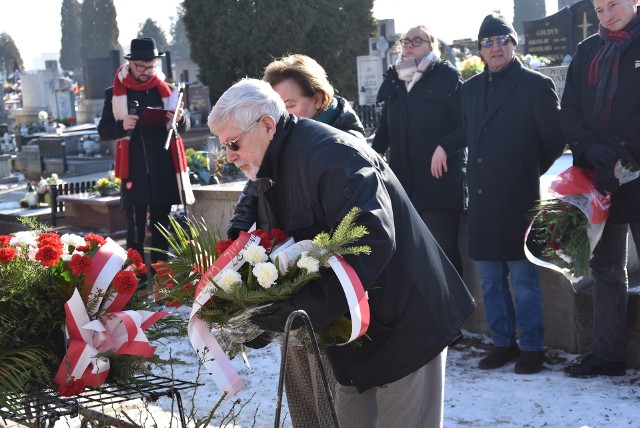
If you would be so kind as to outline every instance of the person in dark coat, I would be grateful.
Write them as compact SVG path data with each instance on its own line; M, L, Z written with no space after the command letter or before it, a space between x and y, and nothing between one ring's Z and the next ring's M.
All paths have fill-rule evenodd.
M168 243L158 231L156 223L168 227L172 204L193 204L193 196L186 171L186 164L181 139L173 139L168 150L164 149L168 134L167 124L138 124L138 113L147 107L166 108L173 90L164 80L164 75L159 70L158 58L165 55L156 49L155 41L150 38L132 39L130 53L123 57L128 60L117 70L113 85L105 90L105 99L101 118L98 127L99 136L105 140L117 140L115 173L121 180L121 196L127 219L127 232L126 245L143 255L148 213L151 237L150 247L168 250ZM184 132L189 129L190 123L181 106L176 107L178 131ZM165 253L152 251L151 262L168 259ZM173 112L167 112L166 123L173 119Z
M572 152L575 165L595 171L595 186L604 194L611 194L611 208L600 240L596 245L590 264L593 279L593 350L582 362L565 367L565 373L574 377L592 377L598 375L620 376L625 374L625 338L628 300L627 247L628 223L636 230L640 221L639 201L640 197L640 180L636 179L621 186L614 173L614 166L620 160L629 164L638 164L640 160L640 99L637 95L640 60L640 19L637 15L638 0L622 0L614 2L594 0L593 4L600 22L599 31L581 42L569 66L565 88L563 93L561 114L563 127Z
M503 17L494 13L484 18L478 34L480 52L486 65L484 72L469 79L463 86L463 118L468 144L469 157L467 171L469 191L468 226L468 256L473 259L482 284L486 316L493 338L493 347L487 356L480 361L479 369L492 369L500 367L518 357L515 373L525 374L538 372L543 368L544 352L542 305L539 278L535 266L526 259L524 252L524 236L535 206L540 199L539 178L562 153L565 146L559 119L559 104L553 80L523 66L514 55L517 39L516 31ZM515 307L512 301L509 283L515 292ZM519 346L516 342L516 324L519 330Z
M280 96L284 102L288 112L299 117L310 118L349 133L360 139L365 144L364 129L358 117L345 99L337 95L327 77L325 70L313 59L304 55L296 54L274 60L265 69L263 80L269 83ZM294 427L307 428L333 427L332 413L323 387L320 370L313 354L303 345L291 345L288 350L285 386L291 420ZM236 205L233 216L229 223L228 236L235 239L241 230L249 230L256 221L259 229L269 228L269 208L261 195L271 186L271 181L265 178L248 181ZM321 356L327 380L332 390L336 382L324 352Z
M370 310L370 324L361 346L332 346L327 351L337 380L336 393L338 416L342 427L442 426L444 367L447 345L452 341L475 306L473 298L421 219L394 174L376 153L354 136L318 122L288 114L283 101L267 82L245 78L227 90L212 109L207 122L211 130L227 148L227 158L251 178L268 178L274 183L264 196L270 208L269 227L281 229L297 241L311 239L321 232L333 230L353 207L363 210L356 220L369 231L357 244L371 246L371 255L345 256L345 260L353 267L367 293ZM265 331L283 331L287 317L294 310L303 310L308 314L315 329L319 331L348 312L347 300L336 276L327 273L289 300L272 304L268 310L251 318L253 322Z
M384 102L378 127L371 147L383 157L389 150L388 163L407 192L413 204L458 272L462 277L462 261L458 244L458 238L462 214L466 207L467 200L465 183L466 145L462 132L461 115L461 92L463 82L459 72L447 61L440 58L438 39L424 26L417 26L410 29L400 41L402 48L397 64L388 69L378 94L378 102Z

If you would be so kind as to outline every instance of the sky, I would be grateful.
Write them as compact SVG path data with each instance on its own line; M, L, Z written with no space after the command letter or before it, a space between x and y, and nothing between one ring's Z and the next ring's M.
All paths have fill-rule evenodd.
M395 19L396 32L402 33L416 24L425 24L441 39L447 42L463 38L475 38L480 24L484 16L494 10L500 10L510 22L513 18L513 0L454 0L436 1L400 0L374 0L374 17L378 19ZM0 0L0 10L12 12L5 15L0 26L0 32L5 32L11 36L20 52L27 70L44 68L44 59L56 58L60 50L60 12L62 0ZM119 40L126 53L131 41L147 18L153 19L165 32L169 40L172 21L176 19L176 10L182 0L113 0L115 5L120 36ZM547 14L557 11L557 0L547 0Z
M513 361L500 369L484 371L477 369L478 361L486 354L490 340L485 336L465 332L464 342L448 350L445 384L444 426L448 428L501 428L546 427L584 428L638 426L640 411L638 407L640 372L629 368L625 376L584 379L569 378L561 372L564 366L575 361L579 356L554 349L546 349L546 361L542 372L532 375L515 375ZM225 428L274 427L280 360L280 344L273 343L263 349L247 351L250 370L239 356L231 361L246 386L236 397L240 401L231 413L234 400L224 402L216 412L207 428L224 426ZM170 372L176 380L204 383L199 388L180 391L187 416L205 418L221 396L208 374L198 372L198 359L187 338L164 339L158 346L156 353L163 358L176 357L186 363L164 371L153 369L155 374L165 376ZM154 403L143 403L139 400L126 403L126 407L116 406L114 412L124 412L143 427L160 426L179 426L176 410L171 424L171 400L165 397ZM56 423L55 428L80 428L79 418L65 419ZM283 428L292 428L284 399L280 422ZM181 312L187 316L189 308L180 308ZM223 418L233 412L236 416Z

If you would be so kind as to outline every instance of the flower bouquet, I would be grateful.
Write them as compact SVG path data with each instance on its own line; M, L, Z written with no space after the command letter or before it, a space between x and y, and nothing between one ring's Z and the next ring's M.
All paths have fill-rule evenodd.
M560 272L573 284L581 280L588 272L590 259L603 231L611 201L611 194L603 195L594 186L595 172L572 166L559 175L550 186L556 197L548 201L542 202L535 210L535 214L528 232L533 229L537 236L537 240L543 244L542 260L534 256L526 245L526 236L524 249L527 258L535 264ZM640 174L636 167L618 161L613 171L621 185L636 179Z
M133 293L139 284L136 275L144 273L146 269L141 257L135 250L125 251L111 239L92 234L84 236L47 232L33 221L26 221L31 226L31 230L0 237L0 360L0 407L11 408L10 397L32 391L43 391L58 383L60 395L78 394L87 386L99 386L109 379L127 382L133 375L147 370L147 363L154 353L154 347L150 346L144 333L153 323L164 317L167 313L146 311L148 304Z
M344 260L341 255L369 253L369 246L352 245L367 233L366 227L353 224L360 210L354 207L331 234L321 233L312 240L295 243L280 230L243 232L237 240L221 240L218 234L211 232L203 222L189 219L184 229L176 220L171 220L174 233L161 228L173 252L167 252L170 258L161 271L169 282L166 288L166 296L169 301L193 304L188 329L191 342L220 389L233 395L244 386L230 363L229 357L243 350L241 345L263 333L247 320L252 312L267 304L291 298L307 284L323 275L323 270L332 269L340 281L349 304L351 319L343 318L319 333L325 343L348 343L365 334L368 325L369 309L364 290L352 268ZM215 328L223 344L218 343L212 332Z
M119 194L121 182L120 178L110 179L105 177L101 177L96 183L93 187L93 190L101 196L110 196Z

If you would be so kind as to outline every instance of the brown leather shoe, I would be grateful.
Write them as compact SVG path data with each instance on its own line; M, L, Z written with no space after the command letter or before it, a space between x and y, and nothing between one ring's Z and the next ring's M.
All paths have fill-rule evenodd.
M543 369L544 357L544 350L536 351L526 351L522 350L519 358L515 365L514 370L516 374L532 374L539 373Z
M507 347L497 346L493 345L491 350L487 356L480 360L478 367L482 370L496 369L505 365L506 363L516 359L520 354L520 350L517 344L514 342L513 344Z

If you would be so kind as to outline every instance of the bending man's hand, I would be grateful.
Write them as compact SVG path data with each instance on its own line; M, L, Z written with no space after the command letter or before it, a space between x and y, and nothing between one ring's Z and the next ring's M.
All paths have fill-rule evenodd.
M431 164L431 171L432 175L436 178L441 178L447 171L447 155L444 149L439 145L438 145L435 150L432 157Z
M267 305L258 312L254 314L250 317L250 322L266 331L279 332L284 332L287 320L290 314L296 310L296 309L289 299ZM292 324L291 329L293 330L299 328L303 325L303 320L300 318L296 318Z

